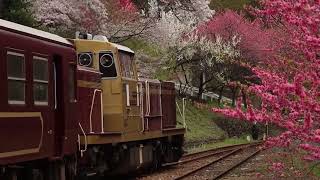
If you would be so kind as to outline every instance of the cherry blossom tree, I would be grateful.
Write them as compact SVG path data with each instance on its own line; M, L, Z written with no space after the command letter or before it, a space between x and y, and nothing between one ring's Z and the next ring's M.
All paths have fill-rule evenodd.
M228 10L213 17L207 22L203 25L198 28L199 31L208 38L215 39L217 35L221 36L225 40L231 40L232 36L238 35L241 39L239 46L241 53L242 58L247 61L256 62L271 58L275 55L280 48L281 43L278 42L276 37L278 36L277 31L270 29L268 30L263 28L261 21L257 20L252 22L247 19L242 15L232 10Z
M152 18L148 18L144 17L134 3L130 0L110 0L104 2L106 8L109 13L109 19L105 33L107 33L111 41L119 43L129 39L133 37L145 37L148 35L147 33L150 28L153 27L154 22Z
M206 85L214 80L219 81L224 78L227 73L226 64L233 64L240 57L240 53L237 48L237 44L241 41L237 36L232 37L232 41L225 41L221 38L217 37L214 41L204 36L199 35L196 31L187 35L173 47L170 48L168 55L173 65L171 65L175 70L178 76L180 83L191 85L199 88L198 97L200 99Z
M160 17L155 21L155 25L150 34L154 39L154 41L165 47L173 46L180 41L183 36L195 30L198 25L206 21L214 15L214 11L210 9L208 0L193 0L187 1L179 0L181 1L165 0L149 0L149 4L148 15L155 17Z
M265 0L262 5L262 9L256 10L257 16L262 18L269 23L269 27L280 27L287 33L293 49L288 57L285 53L275 58L266 59L264 66L253 67L252 69L262 82L254 85L248 89L249 93L259 97L259 103L251 101L246 110L242 110L240 100L237 108L233 109L213 109L213 111L221 113L231 117L264 123L268 122L276 125L286 130L277 137L270 138L266 145L275 146L300 148L308 152L307 158L311 160L320 160L320 111L319 94L320 82L320 58L319 54L320 50L320 0Z
M99 0L85 1L87 0L67 0L69 1L55 0L50 1L42 0L35 0L34 2L35 16L37 21L42 25L52 31L58 30L61 32L67 32L71 31L73 32L77 30L91 32L97 32L101 31L106 28L107 23L109 19L108 16L109 15L104 7L104 4Z
M97 0L93 0L89 1L85 0L67 0L69 1L57 0L48 1L42 0L35 0L34 2L35 16L39 24L51 31L65 35L69 33L71 35L76 31L82 31L95 34L105 34L112 42L120 42L133 37L141 35L149 28L151 23L146 19L142 18L136 6L129 0L111 0L107 1Z
M208 87L212 91L218 91L220 96L226 88L230 89L230 96L232 100L232 104L235 105L235 100L240 92L244 100L246 96L245 90L249 84L256 81L256 79L249 76L253 74L252 73L247 66L250 64L255 65L260 62L264 62L265 59L273 58L281 48L283 44L278 42L275 37L278 37L278 31L272 30L268 30L262 27L261 21L257 20L252 22L247 19L243 15L231 10L227 10L220 13L213 17L207 22L199 26L197 29L202 35L214 41L218 35L226 41L230 41L234 36L238 36L242 39L238 45L241 55L238 59L237 63L229 64L231 66L225 68L229 70L224 75L224 79L221 81L213 83ZM246 105L245 100L244 103Z

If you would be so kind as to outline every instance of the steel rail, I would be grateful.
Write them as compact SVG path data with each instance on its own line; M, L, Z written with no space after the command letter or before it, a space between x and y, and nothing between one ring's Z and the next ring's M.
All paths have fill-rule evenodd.
M230 149L222 151L208 155L199 157L200 158L189 159L191 160L185 160L188 162L194 161L200 159L207 157L208 157L225 152L231 151L231 152L224 155L219 158L212 161L200 167L190 171L176 178L175 179L175 180L179 180L187 177L201 170L218 162L225 159L230 156L240 151L244 150L253 146L257 146L263 143L261 142L256 142L258 143L242 144L243 147L240 147L236 149ZM252 157L259 153L262 150L260 149L259 149L245 158L235 164L231 167L224 171L218 174L214 179L215 180L220 178L224 176L232 170L248 160ZM180 162L176 163L179 164L179 163Z
M228 173L234 169L247 161L258 154L259 153L261 152L261 149L258 149L258 150L254 152L245 158L241 160L226 170L222 172L212 179L212 180L216 180L221 178L228 174Z
M207 150L194 153L186 154L188 155L183 156L183 158L195 156L199 155L199 157L197 157L185 160L181 160L177 162L168 163L162 164L162 167L172 166L182 164L184 164L198 160L199 160L213 156L231 151L237 148L244 146L251 146L260 144L263 142L257 142L253 143L249 143L234 145L217 148ZM202 154L206 154L204 153L209 153L211 154L201 155Z
M176 162L163 164L162 167L171 166L175 165L184 164L198 160L199 160L213 156L227 152L234 150L235 149L225 149L227 150L222 150L217 152L213 152L209 154L193 158L185 160L183 160Z
M220 147L207 150L203 151L196 152L192 153L189 153L183 156L182 158L188 157L190 156L194 156L200 154L206 153L208 152L222 150L230 148L236 148L241 146L252 145L261 144L262 142L263 141L259 141L257 142L249 143L245 143L234 145Z
M242 150L242 148L237 148L239 149L234 150L227 154L217 159L212 161L212 162L206 164L200 167L186 173L174 179L176 180L180 180L191 175L192 174L193 174L207 167L224 159L227 157L228 157L236 153L237 152Z

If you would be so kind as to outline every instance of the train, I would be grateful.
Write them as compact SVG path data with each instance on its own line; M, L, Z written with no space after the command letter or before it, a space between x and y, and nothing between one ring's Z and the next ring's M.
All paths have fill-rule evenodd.
M124 174L148 169L156 169L165 163L177 162L183 155L183 148L185 128L177 125L176 114L176 94L173 82L160 81L155 79L139 78L134 57L135 52L128 47L110 42L104 35L93 35L85 33L77 33L75 39L67 39L57 35L0 19L0 85L0 180L62 180L87 179L93 176L102 176L118 174Z

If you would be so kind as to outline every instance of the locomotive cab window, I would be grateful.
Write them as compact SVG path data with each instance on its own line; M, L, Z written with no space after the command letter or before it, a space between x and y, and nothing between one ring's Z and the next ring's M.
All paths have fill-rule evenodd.
M93 65L93 54L90 52L82 52L84 53L79 53L78 56L78 64L81 66L88 67L92 67Z
M33 85L34 103L37 105L48 105L48 59L46 58L35 56L33 58Z
M134 65L133 54L121 51L120 52L120 59L122 75L124 77L130 78L134 79L135 78L134 69Z
M7 65L8 85L8 103L11 104L25 104L25 86L26 82L25 63L25 58L24 54L13 52L8 51L7 54Z
M101 74L102 72L102 77L110 78L115 77L117 77L117 74L116 67L113 55L111 52L101 52L103 53L99 53L99 67Z

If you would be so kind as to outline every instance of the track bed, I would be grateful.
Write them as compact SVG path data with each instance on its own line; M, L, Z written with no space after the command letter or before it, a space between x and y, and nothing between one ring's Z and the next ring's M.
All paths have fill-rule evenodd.
M234 168L235 168L243 162L248 159L252 157L260 151L259 145L261 144L259 141L258 143L246 144L231 146L204 151L185 155L179 162L170 164L165 164L161 170L153 174L138 178L139 179L147 180L150 179L212 179L219 178L223 176Z

